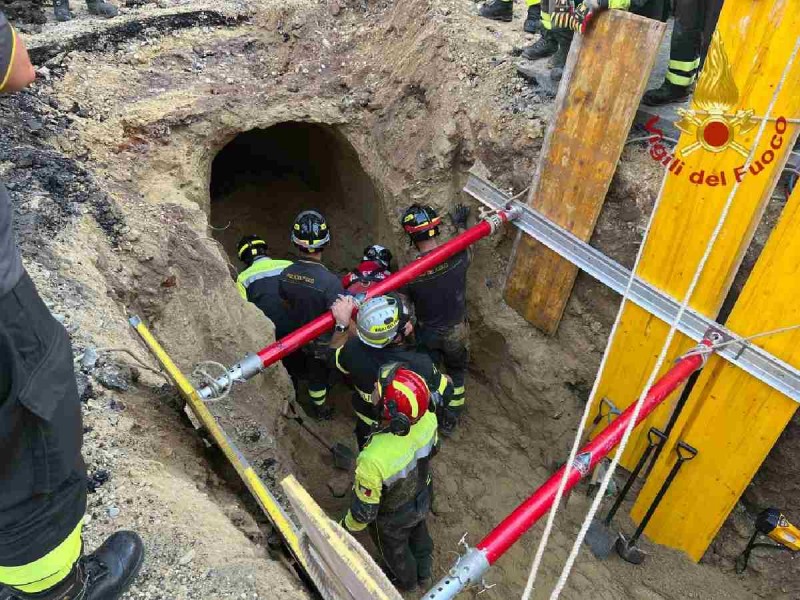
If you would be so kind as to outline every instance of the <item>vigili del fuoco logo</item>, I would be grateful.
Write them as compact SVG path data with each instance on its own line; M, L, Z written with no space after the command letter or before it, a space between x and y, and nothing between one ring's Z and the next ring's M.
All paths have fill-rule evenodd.
M674 154L663 144L663 131L657 128L659 117L654 115L645 125L645 129L653 135L649 138L651 157L666 166L672 174L687 176L692 183L699 185L726 186L732 181L741 182L745 174L759 175L775 158L775 151L783 146L783 135L787 129L787 121L783 116L775 120L774 131L769 147L752 161L748 168L743 164L734 168L729 175L723 170L715 174L707 174L704 169L694 170L687 168L687 159L701 149L717 154L732 150L747 160L752 148L745 146L741 140L757 126L760 119L755 117L752 109L732 111L739 101L740 96L721 36L718 31L713 35L706 60L694 94L694 105L697 109L678 109L679 119L674 125L681 131L695 140Z

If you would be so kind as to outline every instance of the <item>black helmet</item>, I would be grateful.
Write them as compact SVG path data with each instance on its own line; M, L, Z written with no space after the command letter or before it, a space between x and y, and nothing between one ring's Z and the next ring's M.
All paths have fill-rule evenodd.
M312 253L320 251L330 243L330 235L326 220L319 212L312 210L300 212L294 222L291 238L292 243L299 248L302 252Z
M365 248L363 254L363 260L368 261L374 261L379 263L384 267L388 269L392 259L392 254L388 249L380 245L375 244Z
M414 242L432 238L439 235L439 227L441 223L441 219L433 208L427 205L413 204L404 212L401 223L404 230Z
M258 256L266 256L268 251L267 243L261 237L254 235L244 236L237 244L237 257L249 267Z

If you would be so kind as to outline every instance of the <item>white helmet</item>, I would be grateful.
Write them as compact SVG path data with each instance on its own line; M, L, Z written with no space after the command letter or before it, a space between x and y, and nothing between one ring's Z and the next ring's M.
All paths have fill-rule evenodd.
M380 296L367 300L359 309L356 320L357 334L361 341L370 347L381 348L390 344L396 336L400 327L401 315L401 308L397 299L390 296Z

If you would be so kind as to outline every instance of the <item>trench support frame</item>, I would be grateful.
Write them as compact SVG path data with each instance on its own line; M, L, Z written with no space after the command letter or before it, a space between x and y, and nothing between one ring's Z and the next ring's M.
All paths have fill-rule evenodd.
M473 548L469 548L466 553L458 559L447 575L422 596L422 600L450 600L470 585L481 585L485 572L549 510L552 505L565 470L569 469L565 492L576 486L619 442L632 417L637 403L633 403L605 429L579 451L572 464L563 466ZM712 348L712 340L704 339L698 347L683 357L648 390L637 418L634 427L640 423L695 372L703 367Z
M249 380L271 365L333 328L335 321L329 310L312 321L255 353L249 353L213 382L198 390L199 397L204 400L216 397L222 390L227 389L235 382ZM455 254L499 230L503 223L513 221L521 214L519 207L499 208L499 209L483 217L480 222L432 251L407 265L384 280L369 287L366 295L366 299L382 295L400 288Z

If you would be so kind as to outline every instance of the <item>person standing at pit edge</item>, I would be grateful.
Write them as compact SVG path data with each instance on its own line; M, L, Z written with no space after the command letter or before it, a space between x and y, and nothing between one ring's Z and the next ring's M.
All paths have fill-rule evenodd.
M87 474L81 451L83 430L81 406L73 370L73 356L67 331L49 312L23 266L12 228L12 207L4 185L0 184L0 596L4 600L116 600L131 586L144 559L144 546L136 532L116 531L93 554L83 555L82 528L86 508ZM36 78L24 45L0 11L0 92L20 91Z
M443 364L454 385L453 393L441 414L441 430L444 435L450 435L455 429L465 404L465 380L469 357L469 332L466 316L466 278L473 251L470 247L446 260L408 284L403 291L413 303L418 321L416 336L419 350L429 354L435 363ZM433 208L427 205L413 204L404 213L401 219L401 225L418 251L418 258L427 254L439 246L441 219ZM469 208L459 203L450 216L456 228L460 230L467 228Z
M295 219L290 240L302 256L279 275L279 294L287 309L293 330L305 325L329 310L337 298L346 293L339 278L328 270L322 262L324 248L330 244L330 232L325 218L316 210L308 210L300 213ZM308 344L301 349L305 356L305 368L311 405L312 416L318 420L329 420L333 412L327 400L329 370L327 364L331 334L327 333Z

